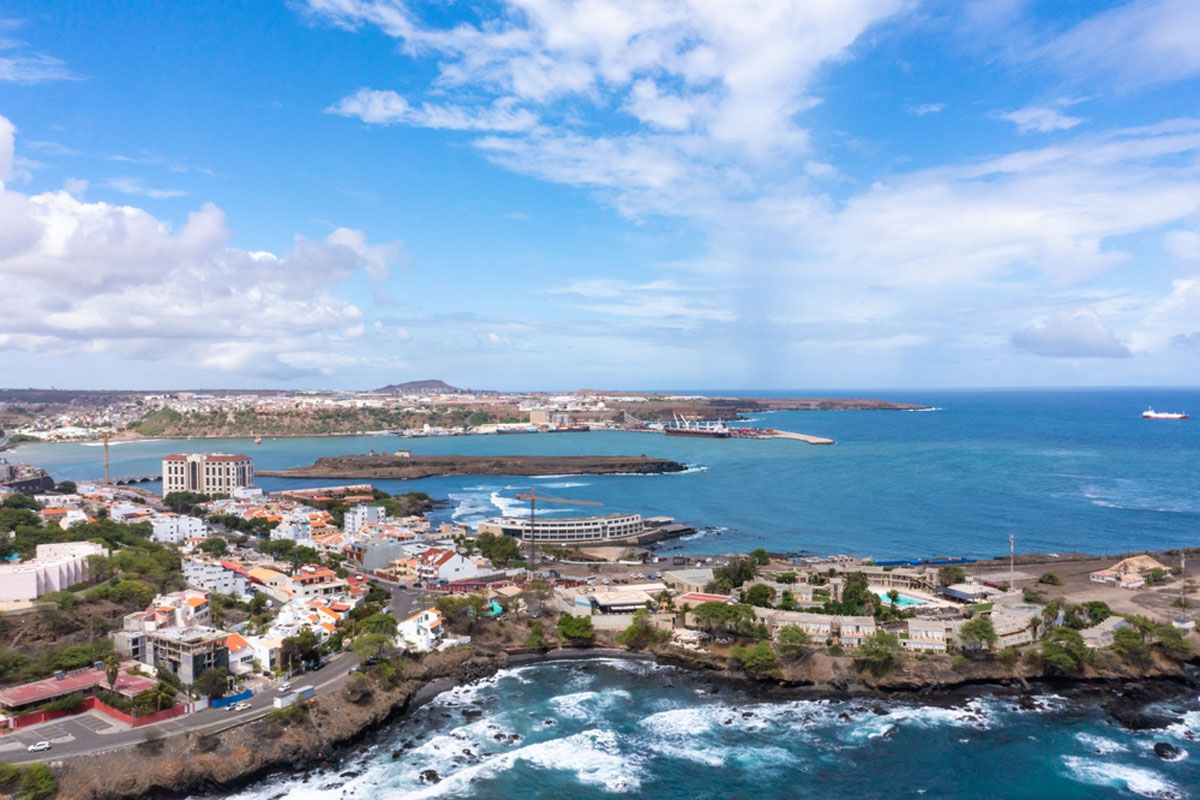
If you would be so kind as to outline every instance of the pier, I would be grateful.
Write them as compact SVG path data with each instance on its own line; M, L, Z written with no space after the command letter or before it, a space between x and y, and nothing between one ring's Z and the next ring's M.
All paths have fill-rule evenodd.
M774 430L768 435L768 438L777 438L790 439L802 441L812 445L832 445L836 443L833 439L786 431Z

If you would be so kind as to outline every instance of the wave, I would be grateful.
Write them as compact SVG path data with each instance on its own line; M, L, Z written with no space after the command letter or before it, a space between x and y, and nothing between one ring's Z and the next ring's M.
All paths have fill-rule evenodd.
M1096 735L1083 732L1078 732L1075 737L1078 741L1094 750L1097 754L1106 755L1118 752L1127 752L1129 748L1120 743L1110 739Z
M582 482L571 482L567 481L565 482L560 482L544 484L544 488L554 488L558 489L571 488L576 488L585 487L591 485L590 483Z
M1081 493L1092 505L1113 509L1167 513L1200 513L1200 500L1195 496L1165 496L1143 484L1139 484L1129 479L1116 479L1116 486L1107 488L1093 484L1086 484L1081 487Z
M1167 799L1184 798L1185 794L1176 786L1160 774L1147 768L1101 761L1097 759L1068 756L1063 756L1063 760L1068 772L1068 776L1077 781L1091 785L1121 788L1141 797Z

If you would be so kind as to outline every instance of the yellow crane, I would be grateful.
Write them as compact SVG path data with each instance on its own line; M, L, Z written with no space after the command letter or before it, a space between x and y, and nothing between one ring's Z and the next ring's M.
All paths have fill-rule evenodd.
M531 488L526 494L518 493L515 497L519 500L528 500L530 504L530 524L529 529L530 555L529 566L532 573L535 556L535 540L536 503L540 502L547 503L557 503L577 505L603 505L603 503L595 501L575 500L538 495L535 488Z

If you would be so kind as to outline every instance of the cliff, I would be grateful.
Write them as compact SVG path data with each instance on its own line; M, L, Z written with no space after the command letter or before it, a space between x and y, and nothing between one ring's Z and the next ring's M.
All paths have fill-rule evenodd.
M683 471L685 466L675 461L639 456L493 456L425 455L399 456L382 454L323 457L310 466L274 471L258 470L260 476L300 478L373 479L409 479L458 474L509 475L527 476L532 475L565 474L571 475L624 473L651 474Z

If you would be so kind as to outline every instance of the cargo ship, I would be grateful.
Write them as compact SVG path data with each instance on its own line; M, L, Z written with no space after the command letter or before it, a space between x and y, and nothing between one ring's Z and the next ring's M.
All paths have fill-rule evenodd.
M664 425L663 431L666 435L717 438L730 438L732 434L729 428L722 421L710 422L691 422L676 415L672 423Z
M1185 413L1169 412L1156 412L1153 408L1149 408L1142 413L1142 418L1147 419L1171 421L1189 419L1189 415Z

